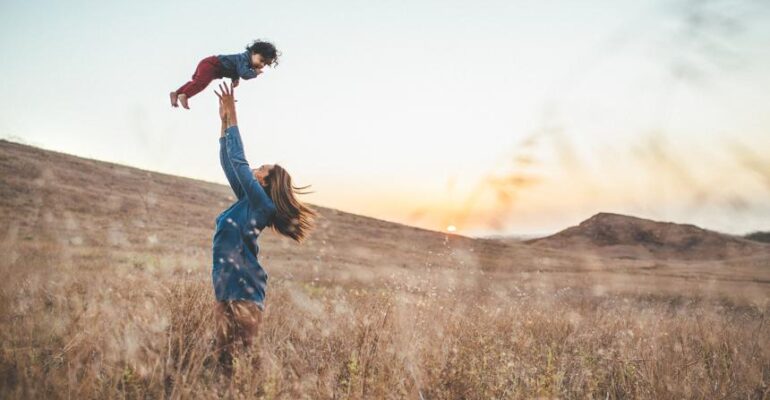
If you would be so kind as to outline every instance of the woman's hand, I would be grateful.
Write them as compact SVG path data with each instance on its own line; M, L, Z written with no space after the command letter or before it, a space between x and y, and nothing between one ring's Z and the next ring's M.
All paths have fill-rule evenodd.
M215 94L218 96L220 102L219 115L223 122L226 122L227 127L237 125L237 121L235 105L234 90L231 83L229 87L226 83L220 83L219 85L220 93L215 90Z
M219 104L219 112L220 120L224 123L228 122L227 121L227 114L223 104L223 102L220 97Z

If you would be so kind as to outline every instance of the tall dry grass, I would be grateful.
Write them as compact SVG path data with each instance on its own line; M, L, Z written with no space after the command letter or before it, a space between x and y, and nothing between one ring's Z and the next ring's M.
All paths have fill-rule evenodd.
M270 275L266 314L256 346L237 356L232 381L223 381L214 361L210 248L215 216L233 200L227 187L87 160L3 142L0 148L0 216L5 228L0 237L0 399L161 399L253 398L372 399L531 398L760 399L770 397L769 261L767 257L694 262L671 260L611 260L589 252L569 252L445 235L325 209L314 234L302 247L264 232L260 256Z
M430 399L465 398L642 398L761 399L770 397L770 334L767 305L692 296L613 294L568 285L519 287L498 282L491 276L474 276L468 285L448 284L439 270L421 275L406 270L388 280L366 283L337 282L322 273L306 281L278 274L271 279L264 323L256 346L237 357L232 381L223 380L214 363L212 297L208 269L167 265L159 258L154 266L143 261L114 268L95 265L5 270L0 292L0 377L0 397L62 399L212 398L363 399L395 398Z

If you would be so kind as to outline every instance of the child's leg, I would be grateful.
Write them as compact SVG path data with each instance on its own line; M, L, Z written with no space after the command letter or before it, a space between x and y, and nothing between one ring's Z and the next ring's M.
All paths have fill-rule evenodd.
M212 80L219 77L219 69L220 65L217 56L213 56L204 59L199 63L192 77L192 80L181 86L175 93L178 95L184 95L188 99L206 88Z

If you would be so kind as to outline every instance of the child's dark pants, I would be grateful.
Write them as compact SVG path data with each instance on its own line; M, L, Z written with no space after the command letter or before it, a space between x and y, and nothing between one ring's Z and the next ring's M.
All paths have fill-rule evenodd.
M178 94L184 94L189 98L200 92L208 86L212 80L223 77L220 74L221 65L218 58L215 56L210 56L200 61L192 77L192 80L186 83L175 92Z

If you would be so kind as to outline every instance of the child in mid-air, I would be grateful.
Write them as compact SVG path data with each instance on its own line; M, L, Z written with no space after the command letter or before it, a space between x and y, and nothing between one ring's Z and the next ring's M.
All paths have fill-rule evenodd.
M239 78L252 79L261 74L264 67L277 64L280 54L272 43L257 40L246 47L246 51L238 54L213 56L207 57L200 61L190 81L186 83L176 90L170 93L171 106L177 107L180 102L185 109L189 109L187 100L207 87L212 80L226 77L232 79L232 87L238 86Z

